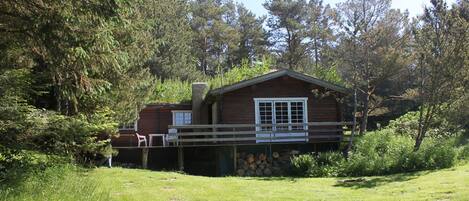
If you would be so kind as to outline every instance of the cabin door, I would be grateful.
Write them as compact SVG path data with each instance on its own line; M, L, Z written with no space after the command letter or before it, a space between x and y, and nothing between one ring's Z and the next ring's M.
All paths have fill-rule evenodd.
M271 126L262 126L256 127L256 131L272 131L272 132L256 134L257 137L269 138L256 140L257 143L262 142L269 142L272 136L272 142L283 142L304 141L308 141L308 139L303 137L308 135L304 130L307 130L307 126L278 125L278 124L301 123L306 123L307 121L306 98L280 99L274 98L276 99L256 99L256 124L271 124ZM298 130L298 133L293 131Z

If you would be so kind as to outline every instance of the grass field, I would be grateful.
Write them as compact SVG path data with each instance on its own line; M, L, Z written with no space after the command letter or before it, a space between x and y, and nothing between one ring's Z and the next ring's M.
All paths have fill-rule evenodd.
M108 169L103 167L92 171L87 174L100 181L101 185L109 187L110 194L108 199L115 200L389 200L469 200L469 164L448 169L375 177L364 177L365 181L357 182L340 182L345 178L246 178L232 177L216 178L186 175L170 172L157 172L144 170L116 168Z

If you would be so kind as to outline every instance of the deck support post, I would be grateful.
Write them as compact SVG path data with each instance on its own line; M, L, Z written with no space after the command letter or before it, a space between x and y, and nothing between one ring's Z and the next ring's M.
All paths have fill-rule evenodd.
M233 157L234 171L236 174L237 168L237 147L235 144L233 147Z
M178 147L178 165L179 171L184 171L184 156L183 147Z
M148 157L149 149L147 148L143 148L142 151L142 168L146 169L148 166Z

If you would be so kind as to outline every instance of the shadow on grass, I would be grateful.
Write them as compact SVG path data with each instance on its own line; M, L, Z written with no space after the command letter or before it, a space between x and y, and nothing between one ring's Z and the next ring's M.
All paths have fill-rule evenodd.
M273 177L243 177L239 177L248 180L266 181L284 181L297 182L297 180L303 178L301 177L288 177L280 176L277 176Z
M392 183L401 182L403 182L415 179L419 177L427 174L431 172L432 171L424 171L426 172L422 172L404 173L391 175L367 178L354 178L348 179L346 178L342 179L338 179L336 184L333 186L338 187L361 188L372 188Z

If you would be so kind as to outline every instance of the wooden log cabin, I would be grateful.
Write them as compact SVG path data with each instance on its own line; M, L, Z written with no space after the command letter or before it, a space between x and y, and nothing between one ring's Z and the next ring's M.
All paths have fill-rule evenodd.
M113 161L139 163L153 169L183 169L188 173L207 175L224 175L236 173L246 175L267 175L273 171L267 168L273 164L273 158L281 158L279 153L304 152L311 152L329 149L338 149L339 143L343 141L343 134L345 129L354 127L351 122L344 121L343 108L343 98L349 94L349 89L290 70L285 69L276 71L234 84L211 90L206 83L192 83L192 99L190 103L184 104L150 104L140 111L138 120L134 124L120 128L120 138L112 139L112 144L119 152ZM256 167L264 167L260 174L258 170L249 170L250 164L246 164L246 159L257 156ZM145 137L147 144L138 142L137 133Z

